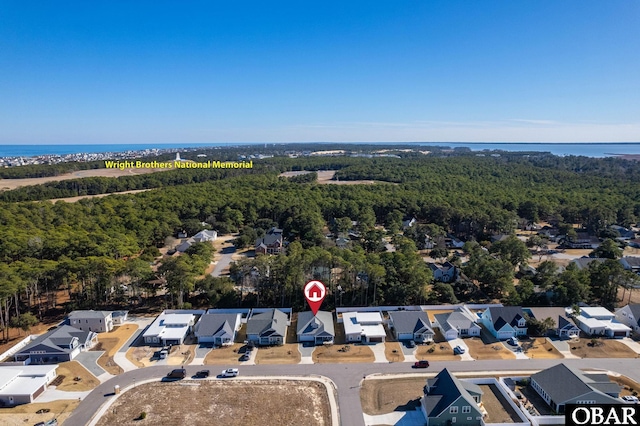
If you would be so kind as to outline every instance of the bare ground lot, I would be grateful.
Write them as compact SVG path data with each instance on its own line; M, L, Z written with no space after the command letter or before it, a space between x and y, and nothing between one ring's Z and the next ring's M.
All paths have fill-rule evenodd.
M459 360L462 358L458 355L454 355L452 348L448 342L441 342L439 343L433 343L424 345L420 345L417 349L415 355L418 360L441 361L446 361Z
M504 396L500 393L495 384L490 384L486 385L479 385L479 386L483 392L482 399L482 403L488 414L486 418L484 418L485 423L508 423L519 422L521 421L512 407L508 403Z
M51 383L56 385L56 390L67 391L85 391L92 390L100 384L99 380L94 376L84 367L76 361L61 362L56 372L58 377ZM74 379L79 378L79 380Z
M427 379L416 377L407 377L409 378L387 379L389 380L375 379L364 380L361 387L360 396L363 412L369 415L376 415L388 413L398 410L404 411L411 406L418 406L420 397L423 395L423 388Z
M131 175L137 175L165 171L174 169L127 169L123 170L117 169L100 169L84 170L72 173L65 174L57 176L53 176L38 178L10 179L0 179L0 191L10 190L25 186L37 185L49 182L52 182L89 177L117 177Z
M387 341L384 343L385 347L385 355L386 359L390 362L403 362L405 358L404 357L400 343L396 342L391 342Z
M57 400L57 401L42 403L34 403L22 405L10 408L0 408L0 424L5 425L32 425L41 422L45 422L52 419L57 418L59 424L63 423L78 405L81 402L77 400ZM36 412L41 409L49 409L49 413L37 414Z
M507 350L500 342L485 344L480 337L471 337L464 340L469 349L470 356L477 360L498 359L515 359L515 355L511 351Z
M280 346L264 347L257 349L257 354L255 360L256 364L298 364L301 360L301 355L297 344L285 344Z
M372 350L368 346L348 344L349 345L334 345L317 347L314 351L312 357L314 363L349 363L372 362L376 361Z
M221 424L233 426L258 425L331 425L331 420L328 397L324 385L314 382L274 380L263 381L251 380L208 380L199 382L161 383L151 383L139 386L135 390L124 393L98 422L98 426L150 424L209 426L213 424ZM144 421L135 421L143 411L147 413Z
M545 338L532 338L530 339L521 341L521 346L524 353L531 358L540 359L560 359L565 357Z
M580 338L576 341L571 341L569 344L571 353L582 358L637 358L638 354L625 345L615 340L607 339L597 339L597 345L592 347L590 338Z
M328 170L324 171L317 171L318 179L317 177L317 183L322 184L353 185L364 184L389 183L391 182L378 182L371 180L360 180L342 181L332 180L336 172L335 170ZM285 172L280 174L279 176L284 177L291 177L300 175L305 174L311 172L303 172L298 171L294 172Z
M149 191L155 188L148 188L150 189L145 189L125 191L108 193L102 194L88 195L78 196L76 197L58 198L46 200L52 202L60 201L64 201L69 203L76 202L83 199L90 198L100 198L105 197L110 195L125 194L132 194Z
M224 365L229 364L236 365L240 364L239 358L240 358L244 345L243 344L235 343L235 344L212 349L206 356L204 362L205 365Z
M97 364L110 374L117 375L123 372L122 368L116 364L113 358L115 354L122 346L135 332L138 328L138 326L134 324L125 324L116 328L108 333L99 333L98 338L99 342L93 350L101 350L106 352L97 360Z

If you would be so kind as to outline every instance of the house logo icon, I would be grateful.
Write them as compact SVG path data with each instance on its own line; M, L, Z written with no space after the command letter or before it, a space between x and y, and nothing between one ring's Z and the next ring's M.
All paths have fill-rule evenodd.
M325 298L326 294L326 287L322 282L318 281L309 281L305 286L304 290L305 296L309 302L321 302Z

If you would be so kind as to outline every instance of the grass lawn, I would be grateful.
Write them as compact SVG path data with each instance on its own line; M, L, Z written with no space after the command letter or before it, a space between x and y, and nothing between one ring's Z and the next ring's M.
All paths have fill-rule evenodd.
M521 340L521 346L525 354L531 358L538 359L560 359L565 357L544 337L540 337L538 338L532 338L528 340Z
M257 349L257 354L255 360L256 364L298 364L301 360L301 355L298 349L298 344L285 344L280 346L262 347Z
M470 356L477 360L498 359L515 359L515 354L508 350L499 342L488 344L483 343L482 338L474 337L464 339L465 344L468 346Z
M223 365L227 364L238 365L240 364L241 349L245 345L240 343L235 343L235 344L212 349L206 356L204 362L205 365Z
M317 347L314 351L312 357L314 363L348 363L371 362L375 362L375 357L372 351L368 346L348 344L349 345L334 345Z
M393 362L403 362L405 359L401 348L401 344L397 342L391 342L387 341L384 343L385 347L385 356L388 361Z
M637 358L638 354L625 345L613 339L599 338L598 337L596 346L591 346L591 338L580 338L574 341L569 342L571 353L582 358Z
M73 400L59 400L43 403L34 403L21 405L9 408L2 408L0 411L0 424L7 425L32 425L41 422L45 422L56 418L61 425L79 404L79 400L75 399ZM41 409L47 409L51 411L40 414L35 413Z
M63 391L85 391L92 390L100 384L99 380L77 361L61 362L56 372L58 376L53 383L56 383L56 389ZM81 378L78 381L74 380L76 378Z
M255 380L223 380L183 381L179 383L150 383L138 386L135 391L123 393L98 421L98 426L115 425L216 425L238 426L267 424L274 425L307 425L330 426L331 419L327 392L325 386L317 382L274 380L263 381ZM146 412L146 420L137 420L142 412Z
M453 355L453 349L448 342L441 342L439 343L433 343L429 344L419 345L416 351L415 355L418 360L443 361L459 360L462 358L458 355Z
M124 371L121 367L116 364L113 358L115 354L130 337L135 333L138 328L138 326L134 324L125 324L115 328L111 332L98 334L98 344L91 350L104 351L106 352L97 360L97 364L101 366L103 369L111 374L116 375L123 373Z

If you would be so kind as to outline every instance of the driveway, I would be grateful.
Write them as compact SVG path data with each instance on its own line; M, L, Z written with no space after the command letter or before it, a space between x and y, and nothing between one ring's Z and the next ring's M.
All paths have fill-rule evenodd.
M581 358L571 353L570 348L570 340L565 340L554 338L549 338L548 341L563 355L565 359L579 359Z
M206 356L213 348L213 344L209 343L204 343L198 345L195 350L195 354L194 358L189 365L204 365L204 360Z
M378 343L376 344L371 344L367 345L372 351L374 355L375 359L374 363L385 363L389 362L386 357L385 354L385 347L384 343Z
M97 377L107 372L97 364L97 359L106 351L83 351L78 354L74 359L84 366L92 374Z
M406 342L403 341L399 342L399 343L406 362L409 362L413 363L417 361L417 358L415 357L415 353L418 347L410 348L406 346Z
M623 344L625 345L635 352L639 354L640 354L640 344L632 339L627 337L618 340Z
M425 417L420 409L409 411L394 411L388 414L376 415L371 415L363 414L365 426L372 426L384 424L399 426L421 426L425 425Z
M303 344L301 342L298 346L299 351L301 355L301 360L299 364L313 364L313 362L312 355L316 347L310 343L307 343Z
M229 266L233 259L232 260L233 255L236 251L235 246L225 247L220 253L220 257L215 265L214 269L211 273L212 276L217 277L221 276L222 272Z
M475 361L475 359L471 356L469 352L470 352L468 347L462 338L455 338L457 339L450 340L449 343L452 348L459 346L465 350L465 353L461 354L460 355L462 361Z

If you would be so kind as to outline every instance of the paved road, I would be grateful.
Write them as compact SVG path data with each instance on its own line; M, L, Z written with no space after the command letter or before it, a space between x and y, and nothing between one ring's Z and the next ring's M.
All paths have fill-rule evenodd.
M360 401L360 385L363 378L369 375L379 373L387 374L416 373L408 363L363 363L361 364L324 364L302 365L249 365L240 367L240 373L244 376L258 376L317 375L326 376L334 382L337 387L341 426L365 426ZM171 367L154 366L124 373L100 385L87 396L64 424L70 426L83 426L88 424L93 414L97 412L100 406L112 397L114 385L118 385L122 388L135 382L155 378L159 379L167 374ZM468 362L451 361L443 362L432 362L428 372L435 373L446 367L453 372L474 371L522 371L548 368L557 364L559 360L551 359L532 359L528 360L488 360ZM605 369L622 373L637 381L640 381L640 371L637 359L572 359L561 361L568 365L577 368ZM202 367L196 366L186 366L188 376L195 374Z
M226 247L222 249L220 258L215 266L213 271L212 271L211 275L215 277L219 277L224 269L227 268L232 261L232 257L236 250L235 246L229 246L231 247Z

